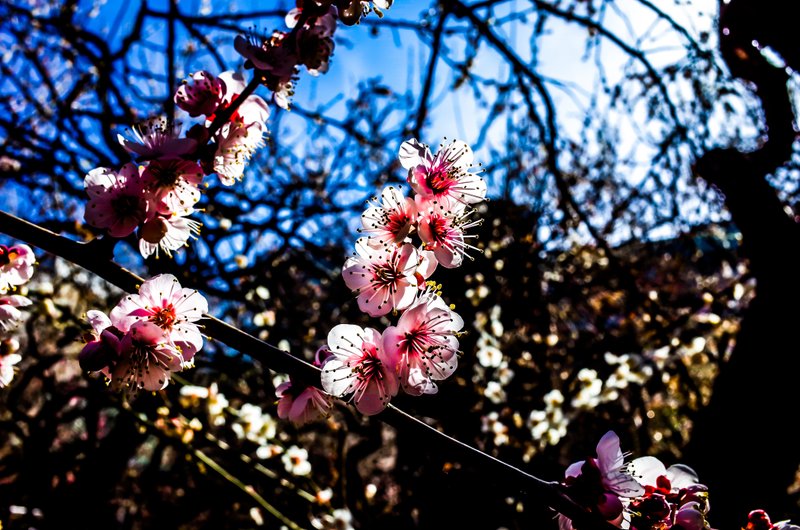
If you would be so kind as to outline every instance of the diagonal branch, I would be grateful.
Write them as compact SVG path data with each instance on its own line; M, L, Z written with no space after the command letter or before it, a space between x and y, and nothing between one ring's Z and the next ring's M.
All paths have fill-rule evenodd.
M447 435L396 407L390 404L385 412L380 415L380 419L397 428L417 436L443 449L446 454L459 457L485 470L500 483L525 492L540 499L542 503L572 519L576 526L588 530L612 530L616 527L587 511L575 502L562 490L557 482L547 482ZM82 243L64 237L0 210L0 232L70 261L86 269L127 292L134 292L144 279L112 261L99 259L93 247L103 243ZM319 369L301 359L244 332L210 315L204 315L204 324L207 334L232 348L258 359L271 369L287 373L311 385L317 385L320 378Z

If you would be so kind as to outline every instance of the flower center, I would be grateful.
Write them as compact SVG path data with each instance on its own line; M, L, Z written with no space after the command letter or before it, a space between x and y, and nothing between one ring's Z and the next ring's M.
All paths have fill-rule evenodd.
M442 193L448 190L451 184L452 177L446 168L442 167L436 167L429 172L426 178L426 183L431 190L436 194Z
M173 188L181 176L175 161L171 161L160 164L151 164L149 168L148 168L154 179L156 187L161 188Z
M432 216L429 221L429 225L431 238L431 244L427 246L436 247L446 242L448 234L447 220L439 216Z
M377 267L375 270L375 277L378 283L385 285L390 285L394 283L399 280L402 276L394 267L390 266L385 266L381 267Z
M168 304L166 307L157 309L149 319L153 323L163 329L167 330L171 329L173 324L177 318L176 312L172 304Z
M123 218L135 216L138 213L140 204L139 197L132 195L121 195L112 200L112 207L119 217Z
M395 242L401 242L407 236L410 231L411 225L411 220L409 216L404 213L400 213L390 216L386 226L386 229L395 236Z
M363 381L367 381L374 376L380 374L381 361L377 358L367 354L355 369L359 379Z
M15 247L7 247L3 245L0 245L0 267L8 265L19 257L19 253Z

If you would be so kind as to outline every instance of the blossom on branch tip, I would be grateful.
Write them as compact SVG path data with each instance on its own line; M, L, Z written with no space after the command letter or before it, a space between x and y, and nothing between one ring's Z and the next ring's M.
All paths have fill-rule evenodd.
M205 298L195 290L182 288L174 276L163 274L146 281L141 286L138 294L127 296L121 300L108 316L97 310L88 311L86 316L93 329L85 337L86 343L79 357L82 368L91 371L100 371L110 380L113 388L132 394L139 390L159 390L167 386L171 374L193 366L193 357L203 344L203 338L196 323L209 308Z
M35 262L35 257L31 248L27 245L23 244L11 246L0 245L0 295L8 291L8 290L24 284L30 279L33 273L33 266Z
M398 380L396 372L396 360L384 351L382 335L375 329L340 323L329 332L327 345L331 353L323 365L321 379L324 390L331 395L338 397L349 396L359 411L367 415L373 415L382 411L398 391Z
M613 431L609 431L599 441L596 449L597 457L574 463L566 469L564 483L570 496L578 503L601 516L608 521L618 524L622 521L624 505L621 498L632 498L645 492L644 488L627 471L618 436ZM572 528L571 520L562 515L559 519L560 529L565 530Z
M428 147L412 138L401 145L399 159L402 166L409 171L407 179L412 188L421 198L432 201L436 200L446 208L455 207L453 203L474 204L485 200L487 191L486 182L476 173L471 171L473 167L473 151L464 141L454 140L449 145L442 145L439 151L434 156Z

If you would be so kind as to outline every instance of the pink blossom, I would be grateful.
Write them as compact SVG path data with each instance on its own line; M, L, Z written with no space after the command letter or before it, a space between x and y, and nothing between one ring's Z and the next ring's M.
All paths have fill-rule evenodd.
M466 207L460 203L447 205L436 200L430 201L417 198L418 213L417 228L425 250L433 251L438 262L445 268L455 268L461 265L465 256L474 259L466 251L473 250L480 252L478 248L466 242L467 239L476 238L476 234L465 234L465 231L481 224L483 220L475 220L469 219L475 210Z
M194 211L189 209L183 216L174 214L167 216L158 215L143 224L140 230L139 250L142 256L146 258L155 253L157 259L161 250L171 258L173 251L187 245L188 240L200 232L201 223L185 217Z
M413 302L417 289L417 280L415 272L418 264L418 254L414 246L408 243L395 247L377 249L369 246L367 238L359 238L356 243L356 254L345 261L342 273L346 285L357 294L358 308L372 316L382 316L393 310L403 310Z
M632 497L645 492L642 487L627 471L624 461L624 456L620 448L620 442L618 436L612 431L608 431L597 444L597 457L596 462L601 474L602 483L607 490L625 497Z
M332 406L332 400L327 394L315 387L296 383L290 376L289 380L276 387L276 394L279 399L277 406L279 418L291 420L295 425L300 426L328 415ZM316 353L313 365L320 368L331 353L326 345L319 348Z
M247 84L243 75L232 70L231 70L220 73L219 78L225 87L223 97L221 103L221 107L223 108L228 106L236 96L243 92Z
M248 124L241 120L237 120L224 124L215 136L217 147L213 162L213 171L217 173L223 185L231 186L238 180L242 179L246 163L250 158L255 150L263 145L263 137L266 132L266 127L263 123L255 122Z
M751 511L748 515L748 524L741 530L800 530L800 526L794 525L788 520L779 521L773 524L769 515L763 510L760 509Z
M376 247L402 244L413 228L415 224L417 208L412 198L404 197L401 191L392 186L388 186L381 192L381 203L378 203L377 199L373 199L374 205L370 206L361 216L362 227L359 231L368 234L368 245Z
M214 114L222 101L226 90L225 84L221 79L206 71L198 71L190 75L191 82L184 80L175 93L174 100L178 107L186 111L193 117L201 115L210 115Z
M22 357L18 354L14 353L9 353L11 354L0 355L0 388L4 388L10 384L14 376L14 366L21 361Z
M462 318L448 307L440 296L430 292L426 292L400 316L397 326L387 328L383 333L384 349L388 355L398 360L400 382L404 390L411 395L432 394L437 392L437 387L434 381L446 379L455 371L458 361L458 350L459 344L457 336L464 324Z
M26 297L21 295L0 295L0 332L6 332L17 327L21 321L25 318L25 314L17 308L31 305L32 301Z
M33 273L33 266L35 262L35 257L33 251L28 245L22 244L8 247L4 245L0 245L0 294L4 293L13 288L24 284L30 279Z
M419 256L419 263L416 269L415 274L420 288L424 288L426 280L433 274L438 265L438 261L433 251L426 250L422 250L418 252Z
M618 525L623 521L623 505L620 497L632 498L645 492L644 488L627 472L624 462L624 456L620 449L619 438L613 431L608 431L597 444L597 457L574 463L565 470L565 484L570 495L576 502L601 515L607 520ZM571 521L563 516L558 520L562 530L572 529Z
M111 383L114 388L132 393L138 390L156 391L164 388L168 385L171 372L179 372L185 367L184 358L175 346L166 342L164 333L161 327L149 321L136 321L120 342L119 358L111 370Z
M201 194L199 188L203 178L202 168L195 162L176 158L161 158L152 161L146 166L141 174L142 186L150 196L151 201L155 204L156 211L163 214L178 213L191 209L200 199Z
M191 362L195 353L203 346L203 337L196 323L208 310L208 304L204 296L195 290L181 287L176 277L170 274L162 274L145 281L139 289L139 294L125 296L110 313L110 320L119 329L126 332L139 322L150 322L162 331L162 340L179 350L185 363Z
M106 228L110 236L119 238L127 236L135 230L138 225L147 219L150 208L150 204L145 195L139 175L139 168L133 163L128 163L122 167L118 174L109 168L97 168L89 172L85 177L84 184L89 199L84 216L87 223L98 228Z
M86 312L86 317L92 327L92 331L86 334L84 338L86 343L78 358L82 369L89 371L103 371L106 376L110 375L108 368L114 364L119 356L120 342L123 333L112 325L111 321L105 313L97 310L91 310Z
M163 118L152 118L132 127L127 132L129 139L118 133L118 141L126 150L142 159L149 159L167 157L179 157L195 150L197 146L197 141L191 138L179 138L180 126Z
M356 325L340 324L332 329L328 336L328 347L332 354L323 364L321 379L323 388L328 393L339 398L349 394L357 409L365 415L375 415L383 410L398 390L398 381L396 373L396 359L386 354L382 346L383 341L380 333L372 328L362 328Z
M295 41L296 45L297 62L306 66L310 75L316 76L328 71L328 63L334 49L333 35L336 28L335 8L330 6L328 11L323 15L309 18L302 27L298 29ZM296 9L289 12L286 17L287 26L294 27L299 18L300 9Z
M292 77L295 73L295 67L298 63L294 50L284 45L287 36L286 32L275 30L270 37L259 37L253 34L247 37L240 35L234 39L234 49L246 59L245 68L255 68L269 74L275 79Z
M330 397L316 387L296 384L291 380L283 383L276 388L276 394L279 399L277 406L278 416L282 419L287 419L300 426L320 418L327 416L332 405Z
M234 47L242 56L246 58L245 67L249 68L253 67L259 70L263 84L272 91L276 104L288 110L289 99L293 92L293 80L297 71L298 58L296 54L296 50L286 44L287 32L275 31L270 38L260 38L253 35L248 37L242 36L237 36L234 42Z
M473 154L471 148L462 141L456 140L441 148L434 157L426 145L419 143L415 138L401 144L399 159L402 166L409 171L407 179L413 190L423 198L429 200L436 200L446 207L451 207L452 203L473 204L485 200L487 189L485 181L475 173L471 172L473 165Z

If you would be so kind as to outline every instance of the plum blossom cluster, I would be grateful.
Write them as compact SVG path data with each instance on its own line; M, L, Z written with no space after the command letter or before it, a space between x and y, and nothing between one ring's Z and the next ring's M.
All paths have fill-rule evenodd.
M615 526L632 530L711 530L707 517L709 510L708 489L699 480L693 469L681 464L672 465L668 468L657 458L649 456L641 457L626 463L620 447L620 440L613 431L608 431L596 446L596 456L574 463L567 468L562 485L571 498L590 511L601 516ZM773 525L764 510L755 510L749 514L746 530L796 530L800 528L783 521ZM560 530L573 530L572 521L561 514L559 520Z
M597 456L574 463L567 468L563 484L568 494L577 502L592 512L598 514L616 526L638 530L648 530L652 528L683 530L702 530L710 528L706 519L709 508L707 487L699 483L694 471L683 465L675 465L667 468L656 458L647 456L625 463L618 436L610 430L600 440L596 448ZM569 519L560 514L559 525L561 530L570 530L574 527Z
M200 223L190 218L201 196L200 189L205 175L216 173L223 184L231 185L242 176L246 162L254 151L263 144L269 110L265 100L253 94L238 102L238 97L246 88L242 76L227 71L218 77L204 71L194 73L177 90L174 96L176 105L194 117L205 115L205 123L196 125L184 137L180 136L181 126L161 118L150 119L130 129L127 134L118 136L120 143L136 159L117 169L103 167L94 169L85 176L84 185L89 198L84 217L88 224L106 230L109 236L120 239L138 231L140 253L145 257L164 251L167 255L187 244L189 239L199 233ZM226 122L212 130L214 116L235 103L235 110Z
M204 122L196 124L182 137L180 124L161 118L150 119L130 129L126 135L119 135L119 142L135 159L120 168L96 168L86 175L84 185L89 198L85 213L86 223L106 231L110 237L123 238L137 232L139 251L145 258L163 252L170 256L199 233L201 223L189 218L196 210L204 177L216 173L223 185L231 186L242 178L247 163L255 151L264 144L270 110L264 98L251 94L242 75L229 71L216 76L208 71L197 71L181 84L174 95L175 104L193 118L204 117ZM301 6L290 11L285 18L290 32L276 31L268 38L237 36L234 46L245 59L245 67L254 68L257 80L271 90L276 104L287 109L299 68L303 65L311 76L326 72L334 47L333 35L336 28L337 8L329 3L312 3L308 6ZM357 2L359 13L369 10L369 3Z
M454 372L458 364L459 338L464 321L441 297L440 287L428 279L439 264L448 269L460 266L470 250L479 250L467 242L475 236L465 232L481 222L472 218L475 212L473 205L486 199L486 184L473 167L473 151L462 141L453 141L433 155L428 147L413 139L402 143L399 157L401 165L408 171L407 180L415 196L407 197L397 188L390 186L383 190L380 201L375 199L362 216L362 233L367 234L356 241L356 253L345 262L342 273L346 284L356 295L359 309L373 317L400 313L397 324L382 331L346 324L337 325L329 332L327 346L331 353L322 366L322 385L326 392L337 397L349 396L359 411L368 415L380 413L401 388L408 394L416 396L437 393L437 381L444 380Z
M358 23L361 17L372 11L382 17L382 10L391 7L392 0L375 0L371 1L355 0L299 0L296 7L285 16L285 24L289 31L275 30L269 35L261 36L253 34L247 36L239 35L235 41L235 50L246 59L244 67L254 69L261 83L272 91L275 104L288 110L301 65L312 77L327 72L335 45L333 38L338 19L349 26Z
M285 16L285 22L290 32L275 30L271 35L264 37L253 35L247 37L240 35L235 40L235 49L246 59L245 67L254 69L262 84L273 92L273 101L281 108L288 109L300 66L304 66L310 75L315 76L328 71L330 59L334 49L333 35L336 29L337 9L329 3L322 5L310 1L310 5L294 8Z
M207 300L198 291L182 287L173 275L163 274L144 282L136 294L125 296L108 314L95 310L88 311L86 316L92 329L85 337L86 343L79 356L81 367L87 371L103 373L114 389L132 395L139 390L156 391L167 387L172 372L179 372L194 365L193 360L196 354L203 346L203 337L197 323L208 310Z
M0 245L0 388L8 387L14 376L14 366L23 359L19 354L19 343L10 333L24 320L25 315L19 308L32 305L32 301L24 295L13 292L28 282L32 276L35 260L34 253L29 246L22 244L11 246Z

